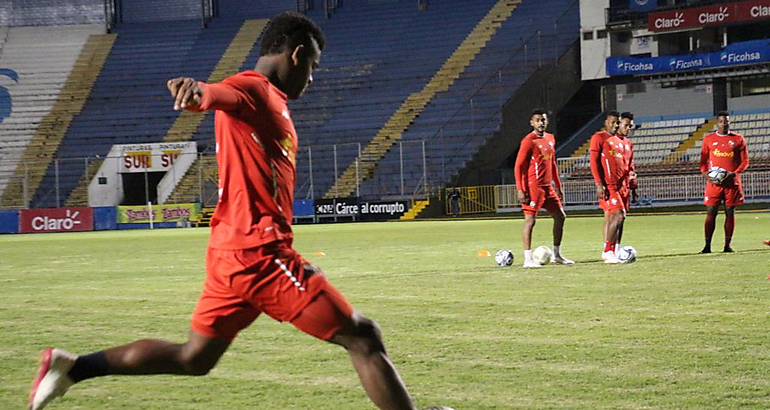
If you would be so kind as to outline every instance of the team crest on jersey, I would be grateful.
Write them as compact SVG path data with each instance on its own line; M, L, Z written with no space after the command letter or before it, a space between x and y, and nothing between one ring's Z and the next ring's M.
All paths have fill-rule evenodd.
M731 140L729 142L728 140L728 144L731 146L734 146L735 144L735 142Z
M283 155L289 157L290 162L295 165L295 158L296 154L292 148L294 147L293 141L292 134L288 132L286 137L279 142L281 146Z
M535 207L536 205L537 204L533 201L531 201L529 205L531 207Z
M617 200L618 199L615 198L611 199L611 201L612 205L616 205L617 204Z

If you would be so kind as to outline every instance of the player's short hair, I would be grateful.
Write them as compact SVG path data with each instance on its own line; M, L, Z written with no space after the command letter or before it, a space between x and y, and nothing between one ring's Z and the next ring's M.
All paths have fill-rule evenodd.
M547 115L547 111L541 108L537 108L531 111L531 117L535 116L536 115Z
M301 44L311 45L311 38L315 39L320 50L324 50L325 38L323 33L319 27L311 20L304 15L294 12L285 12L277 15L270 21L265 30L261 45L260 56L283 53L286 50L292 50Z
M627 111L620 114L620 116L621 119L626 119L633 120L634 118L634 117L633 113Z
M614 116L615 117L620 117L620 115L618 111L612 110L607 113L607 118L610 117Z
M717 118L721 117L725 117L730 116L730 115L729 111L719 111L717 114Z

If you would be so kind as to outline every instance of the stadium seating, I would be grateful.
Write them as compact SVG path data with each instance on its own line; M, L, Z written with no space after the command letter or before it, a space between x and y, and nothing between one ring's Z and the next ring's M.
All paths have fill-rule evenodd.
M2 68L15 71L18 76L18 84L11 84L7 88L12 100L12 112L0 125L0 193L5 193L6 187L34 137L44 117L50 113L76 62L81 51L90 35L104 33L104 25L75 25L56 27L13 27L3 30L4 43L0 52ZM18 206L24 204L12 204Z

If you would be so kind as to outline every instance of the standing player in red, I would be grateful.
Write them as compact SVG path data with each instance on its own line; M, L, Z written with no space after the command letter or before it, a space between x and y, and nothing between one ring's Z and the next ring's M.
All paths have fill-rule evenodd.
M624 145L616 134L620 124L620 114L616 111L609 111L605 120L605 130L595 133L590 140L590 165L596 188L596 193L600 208L604 211L604 222L603 227L604 241L604 249L602 253L602 260L606 263L613 264L620 263L615 253L615 245L618 240L618 229L622 224L625 217L625 206L623 198L624 190L624 180L627 171L624 154Z
M553 255L550 263L567 264L574 264L574 261L564 258L560 252L560 246L563 234L563 227L566 216L562 206L563 195L557 166L555 158L555 139L553 135L545 132L548 124L547 113L543 110L537 109L532 112L530 123L533 129L521 142L515 165L515 175L518 199L521 204L525 219L523 228L524 268L539 268L539 264L533 261L531 250L531 237L537 214L541 208L545 208L554 220L553 233Z
M349 355L366 392L377 407L392 410L414 410L415 406L384 348L379 329L375 323L356 312L339 291L331 285L321 271L302 258L292 247L292 212L297 138L286 100L298 98L312 81L312 72L318 65L325 40L321 31L312 21L297 13L283 13L273 19L265 30L259 60L254 71L246 71L214 84L204 84L189 78L175 78L167 83L174 100L174 108L195 111L216 110L215 128L219 177L219 201L211 223L212 228L206 259L207 274L201 296L193 313L188 340L181 344L158 340L142 340L82 356L77 356L59 349L46 350L30 396L30 410L40 410L74 384L90 378L108 375L149 375L154 374L205 375L214 367L239 332L251 324L262 312L279 321L288 321L305 333L344 347Z
M725 243L723 252L735 252L731 247L731 241L735 226L734 211L736 206L744 203L744 194L741 186L740 173L747 169L749 165L747 146L744 137L740 134L730 131L730 120L728 111L720 111L717 116L717 132L706 135L703 139L700 162L700 170L706 181L704 203L707 207L707 214L705 224L705 245L700 253L711 253L711 243L716 224L716 219L720 203L724 202L725 218L724 228L725 236ZM727 171L727 175L723 181L714 181L709 178L708 172L711 167L721 167Z
M634 115L630 112L624 112L620 114L620 123L618 129L617 135L624 147L624 158L627 170L623 183L624 187L621 191L626 215L630 209L630 203L637 201L637 179L633 154L633 143L630 138L630 135L633 131L635 126L634 121ZM620 249L623 234L624 222L625 218L620 222L615 247L615 251L616 257Z

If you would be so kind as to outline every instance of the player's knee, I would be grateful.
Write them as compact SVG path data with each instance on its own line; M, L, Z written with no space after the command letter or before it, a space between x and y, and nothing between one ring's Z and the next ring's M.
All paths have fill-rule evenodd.
M381 331L377 323L363 316L358 316L354 321L352 328L350 329L348 341L345 346L348 350L363 355L369 355L384 351L384 346L382 340Z
M179 362L186 375L194 376L206 376L213 368L217 361L199 352L192 352L187 349L183 349L179 356Z

